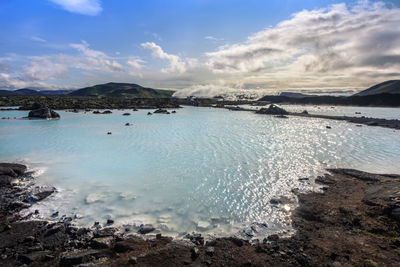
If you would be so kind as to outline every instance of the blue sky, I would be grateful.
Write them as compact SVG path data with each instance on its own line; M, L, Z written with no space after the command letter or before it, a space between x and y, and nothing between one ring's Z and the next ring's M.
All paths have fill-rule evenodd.
M129 0L114 1L108 0L1 0L0 8L0 88L34 87L55 89L62 88L76 88L110 81L133 82L160 88L185 89L180 92L207 94L236 90L259 91L334 89L361 88L387 79L400 78L398 62L400 58L400 31L394 28L400 24L399 1L348 1L282 0L278 1L246 0L169 0L149 1ZM380 50L371 57L371 49Z

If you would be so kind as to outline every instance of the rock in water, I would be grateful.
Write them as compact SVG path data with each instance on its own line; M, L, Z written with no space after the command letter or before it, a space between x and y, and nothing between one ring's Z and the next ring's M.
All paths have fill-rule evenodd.
M60 115L56 112L55 111L50 109L51 108L38 108L40 109L36 109L29 112L28 117L31 118L51 119L56 119L60 118Z
M287 115L288 113L287 111L282 108L279 107L273 104L272 104L267 108L261 108L260 110L256 111L256 113L261 114L281 115Z
M152 113L168 114L170 113L165 109L162 109L160 108L156 110Z
M146 234L151 232L155 230L155 229L152 225L148 224L144 225L141 225L138 231L138 233L142 234Z

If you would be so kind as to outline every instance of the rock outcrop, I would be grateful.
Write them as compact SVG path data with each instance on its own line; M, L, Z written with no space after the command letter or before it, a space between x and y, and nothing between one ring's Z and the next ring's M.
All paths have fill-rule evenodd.
M29 112L28 117L31 118L50 119L56 119L60 118L60 115L52 109L45 107L37 109L36 109Z

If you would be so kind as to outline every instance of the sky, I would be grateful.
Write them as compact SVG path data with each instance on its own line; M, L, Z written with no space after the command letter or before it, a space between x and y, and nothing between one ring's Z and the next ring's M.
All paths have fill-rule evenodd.
M383 81L400 78L400 0L385 1L283 0L145 0L0 0L0 89L43 88L55 90L60 89L80 88L107 82L127 82L155 88L165 88L178 90L176 95L184 97L189 95L208 96L233 93L263 94L284 91L313 92L344 92L357 91Z

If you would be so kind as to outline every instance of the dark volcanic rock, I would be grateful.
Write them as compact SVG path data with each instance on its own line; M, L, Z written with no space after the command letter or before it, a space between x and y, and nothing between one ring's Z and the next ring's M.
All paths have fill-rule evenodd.
M41 108L39 109L33 110L29 112L28 117L31 118L51 119L55 119L60 118L60 115L56 112L55 111L50 109L51 108Z
M101 255L101 251L99 250L94 250L90 249L92 250L81 250L70 252L66 252L61 256L60 265L61 266L72 266L91 261Z
M20 164L4 163L0 163L0 186L5 185L10 185L12 180L15 178L24 174L26 170L26 166Z
M92 239L91 244L92 247L98 249L106 248L110 248L114 240L115 239L111 236L107 237L103 237L97 238Z
M261 114L281 115L285 115L290 114L287 111L282 108L279 107L273 104L272 104L267 108L261 108L260 110L256 111L256 113Z
M160 108L156 110L152 113L166 114L170 114L169 113L166 109L162 109Z
M14 177L19 176L24 174L27 169L27 167L26 166L21 164L7 163L0 163L0 175L8 175L7 172L12 172Z

